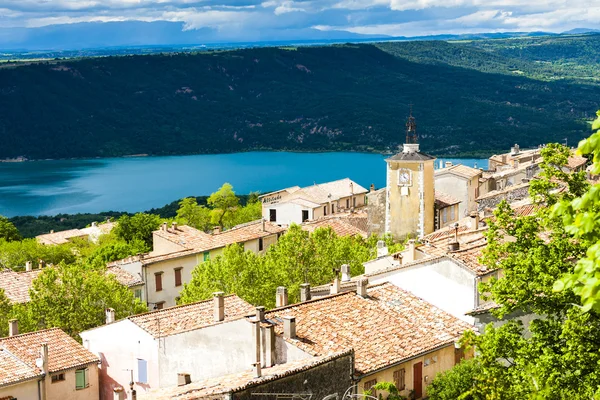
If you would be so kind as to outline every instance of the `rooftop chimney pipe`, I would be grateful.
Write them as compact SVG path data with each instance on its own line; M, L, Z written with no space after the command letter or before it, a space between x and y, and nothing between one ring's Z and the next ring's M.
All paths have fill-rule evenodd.
M347 264L343 264L341 267L342 278L342 282L347 282L351 280L350 266Z
M265 307L261 306L257 306L259 307L256 307L256 316L257 320L261 322L265 321Z
M335 276L330 288L330 294L336 294L340 292L340 281L337 275Z
M111 308L107 308L105 311L105 321L107 325L112 323L115 322L115 310Z
M471 228L472 230L476 230L479 229L479 225L480 219L479 213L477 211L473 211L470 213L471 221Z
M224 308L224 292L215 292L213 293L214 313L214 322L219 322L223 321L225 317Z
M367 278L362 278L357 281L357 294L362 297L365 298L367 297L367 289L368 283L369 283Z
M277 288L276 293L276 307L283 307L288 305L288 295L287 288L282 286L281 286Z
M310 284L306 283L300 285L300 297L302 303L311 299L311 295Z
M32 261L27 261L25 267L26 271L28 272L32 271Z
M296 324L295 317L291 316L285 316L284 318L283 316L284 328L284 337L288 339L296 339Z
M183 386L191 383L191 377L189 373L178 373L178 386Z
M9 319L9 337L15 336L19 334L18 322L19 321L15 319L11 319L10 321Z

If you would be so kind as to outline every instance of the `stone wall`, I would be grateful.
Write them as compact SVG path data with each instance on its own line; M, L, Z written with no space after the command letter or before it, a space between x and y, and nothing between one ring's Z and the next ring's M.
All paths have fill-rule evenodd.
M386 201L386 188L383 188L367 194L368 201L367 202L367 226L369 234L383 235L385 232L385 219L386 211L385 213Z
M513 190L510 186L503 190L496 193L492 192L488 193L484 198L479 198L477 201L478 207L477 209L479 212L484 211L488 211L497 207L497 206L503 199L510 203L524 199L529 196L529 185L522 184L517 187L516 186Z
M340 400L348 388L353 385L353 377L352 379L354 361L352 352L333 359L323 364L316 366L304 371L298 372L282 378L254 386L233 394L233 399L238 400L275 400L276 396L272 393L293 393L304 394L308 393L312 394L311 400L321 400L328 395L337 394ZM260 393L271 393L271 395L256 395Z

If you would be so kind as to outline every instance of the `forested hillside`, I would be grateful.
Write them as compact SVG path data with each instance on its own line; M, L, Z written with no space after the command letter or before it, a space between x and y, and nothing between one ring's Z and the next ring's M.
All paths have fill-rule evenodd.
M413 103L423 148L435 154L472 155L504 150L516 142L526 147L567 138L572 145L584 136L589 128L586 121L600 106L600 87L594 79L600 50L600 35L569 38L514 39L465 42L410 42L289 48L259 48L231 51L95 58L69 61L60 60L32 65L0 68L0 158L23 156L30 158L101 157L144 153L156 155L244 151L253 149L394 151L401 141L409 103ZM560 57L548 58L544 49L549 46L561 49Z

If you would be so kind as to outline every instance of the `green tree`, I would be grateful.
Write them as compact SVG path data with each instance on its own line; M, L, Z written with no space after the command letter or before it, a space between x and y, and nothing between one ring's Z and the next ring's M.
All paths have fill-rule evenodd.
M189 197L181 200L179 204L179 208L177 211L177 219L179 223L191 226L202 231L208 231L211 227L211 219L210 210L202 205L198 205L195 197Z
M17 241L21 240L21 235L18 230L14 225L9 219L5 217L0 215L0 239L3 239L7 241Z
M146 251L152 250L152 232L158 229L161 222L160 216L151 214L142 213L138 213L133 216L124 215L118 219L118 223L114 229L114 233L120 238L129 243L133 243L136 241L143 241L146 245Z
M12 307L3 289L0 289L0 337L6 337L8 334L8 323L12 311Z
M431 400L483 400L484 398L478 395L471 393L475 382L481 376L481 367L479 363L479 359L471 359L467 360L463 360L452 369L437 375L427 388L427 394Z
M235 193L231 184L225 183L215 192L210 195L207 201L208 205L212 207L212 222L223 228L223 221L226 215L236 209L239 204L239 200Z
M76 339L80 340L78 334L83 331L103 324L105 320L105 308L114 308L116 318L123 318L138 313L146 311L146 306L136 299L130 290L116 281L114 276L107 274L104 267L98 268L80 264L61 264L52 268L46 268L33 282L30 292L31 302L15 307L12 314L20 321L21 332L33 331L45 327L59 327Z
M49 264L57 264L61 262L70 263L74 262L77 257L74 251L75 245L70 243L54 246L46 246L38 243L36 239L25 239L21 241L14 241L10 242L0 239L0 267L4 268L8 268L16 270L23 270L27 261L32 261L35 266L40 259Z

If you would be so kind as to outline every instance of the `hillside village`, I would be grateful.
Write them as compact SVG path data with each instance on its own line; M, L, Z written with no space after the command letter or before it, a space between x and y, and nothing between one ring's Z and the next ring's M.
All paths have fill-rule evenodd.
M243 399L260 398L345 399L357 393L376 397L388 393L376 384L393 382L400 396L416 400L426 398L433 378L476 353L460 339L466 332L483 333L487 325L500 326L511 319L527 323L539 317L535 313L515 312L499 318L492 312L499 306L478 288L480 284L493 282L503 277L503 270L482 262L495 209L501 204L508 204L515 217L534 215L541 206L530 197L530 187L542 171L542 147L522 150L516 143L508 152L490 157L487 170L449 163L436 168L436 158L421 151L415 118L411 115L406 124L404 146L373 174L386 174L386 188L363 187L349 178L303 187L295 186L260 195L262 218L227 229L217 227L209 232L175 222L163 222L152 234L152 250L106 263L106 270L150 311L117 319L114 309L98 306L106 324L80 332L77 341L57 327L20 334L20 320L10 320L8 337L0 338L0 399L115 399ZM379 239L375 255L361 265L364 272L354 275L348 261L340 260L331 282L313 286L308 278L292 296L291 289L281 285L271 294L276 307L268 309L262 304L253 304L235 293L214 292L212 298L181 305L181 293L194 278L195 270L222 257L232 244L261 257L297 224L308 234L327 228L340 237L391 237L403 243L403 250L391 252L385 240ZM0 287L12 304L28 304L33 283L44 270L56 267L41 260L29 260L20 271L10 269L0 272ZM38 242L49 247L74 240L96 241L115 227L116 222L63 232L52 232L37 237ZM588 181L595 182L588 159L572 153L561 170L567 174L586 173ZM256 276L253 282L258 288L264 277ZM569 190L560 184L554 191Z

